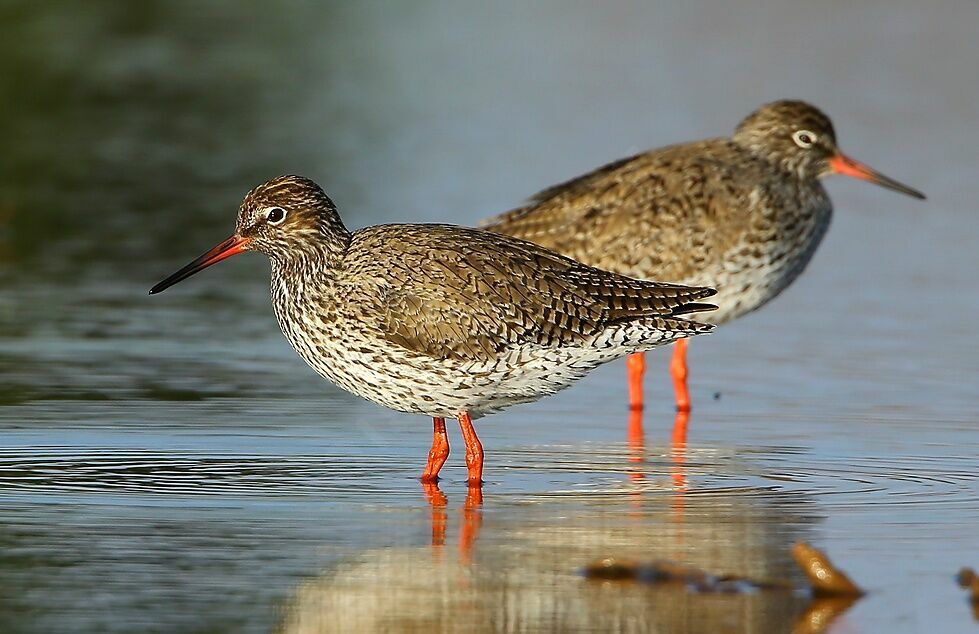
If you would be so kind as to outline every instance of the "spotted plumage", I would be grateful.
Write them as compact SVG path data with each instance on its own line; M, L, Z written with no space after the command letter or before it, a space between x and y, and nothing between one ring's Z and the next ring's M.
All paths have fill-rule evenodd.
M452 416L467 420L519 403L532 401L562 389L602 362L711 330L710 326L686 319L684 315L714 308L699 301L714 294L714 290L637 280L587 266L523 240L458 226L409 224L373 226L351 233L345 228L332 201L314 182L298 176L283 176L253 189L239 208L235 235L152 289L156 293L234 252L256 250L268 255L272 264L271 292L277 321L288 340L315 371L348 391L395 410L425 414L439 420Z
M526 239L585 263L635 278L663 280L681 284L716 286L718 310L709 317L713 323L722 324L757 309L778 295L803 272L830 225L833 206L819 179L831 173L842 173L868 180L920 198L924 196L842 155L836 147L835 132L829 118L814 107L801 101L780 101L764 105L743 120L730 138L717 138L653 150L615 162L535 195L527 205L484 222L484 229Z
M712 290L642 282L584 266L533 244L472 229L445 225L382 225L348 233L331 202L313 182L296 177L282 177L249 192L239 214L238 232L272 260L272 298L279 326L304 360L318 373L355 394L396 410L446 418L464 411L475 417L557 391L601 362L710 329L678 316L697 309L696 301L713 294ZM262 215L275 206L287 210L284 224L271 230Z

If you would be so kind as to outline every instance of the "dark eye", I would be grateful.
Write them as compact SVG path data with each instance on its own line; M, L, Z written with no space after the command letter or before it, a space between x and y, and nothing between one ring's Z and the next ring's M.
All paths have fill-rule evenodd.
M267 221L271 224L275 225L281 223L285 218L286 214L285 210L279 207L273 207L267 210Z
M808 130L797 130L792 137L794 142L801 148L809 148L816 142L816 135Z

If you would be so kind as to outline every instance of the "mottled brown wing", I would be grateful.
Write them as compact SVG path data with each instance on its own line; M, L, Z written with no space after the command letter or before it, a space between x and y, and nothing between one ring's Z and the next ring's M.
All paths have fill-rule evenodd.
M561 204L548 204L567 199L574 199L581 193L603 192L607 193L623 181L622 176L630 171L628 165L644 158L644 154L639 154L611 162L585 174L542 190L529 198L526 205L483 220L478 227L496 232L498 228L515 228L520 227L521 233L532 234L539 232L547 232L551 227L562 224L575 222L588 211L584 206ZM505 231L497 231L501 233L510 233ZM546 208L548 212L541 212Z
M711 229L718 214L747 214L746 193L728 185L737 182L726 173L732 163L727 155L731 150L728 141L716 139L659 149L614 163L536 195L528 205L492 219L484 225L487 230L526 239L591 265L634 277L682 281L688 280L714 252L722 252L737 236L716 235ZM743 226L736 220L724 226Z
M376 254L369 268L358 276L376 281L384 289L378 305L377 325L382 337L410 351L435 357L469 361L492 361L504 348L532 343L547 346L584 342L619 320L654 315L671 315L689 303L714 293L709 289L696 289L633 280L588 267L521 240L480 231L447 225L391 225L371 228L355 235L355 248Z

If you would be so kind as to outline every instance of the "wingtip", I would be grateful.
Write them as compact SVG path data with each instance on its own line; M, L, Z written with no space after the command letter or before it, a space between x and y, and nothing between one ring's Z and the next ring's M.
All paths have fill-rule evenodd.
M696 330L692 334L696 335L701 334L707 334L712 332L716 327L716 325L711 323L695 321L689 322L696 325Z
M689 302L676 307L672 312L673 315L682 315L694 313L707 312L717 310L717 306L713 304L694 302Z
M687 338L711 333L716 328L715 324L689 320L684 320L684 329L677 332L677 338Z

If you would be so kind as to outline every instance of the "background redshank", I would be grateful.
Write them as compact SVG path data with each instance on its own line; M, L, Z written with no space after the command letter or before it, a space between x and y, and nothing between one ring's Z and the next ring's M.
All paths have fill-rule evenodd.
M660 279L683 284L716 286L718 311L710 317L712 323L723 324L759 308L778 295L802 273L829 227L833 207L820 179L831 174L851 175L923 200L924 195L844 155L838 148L832 121L816 107L801 101L781 100L761 106L738 125L733 136L658 148L614 162L587 174L537 193L529 204L484 222L484 228L532 241L586 263L635 278ZM686 340L677 340L670 366L679 411L691 409L687 383ZM633 410L643 408L642 384L645 362L641 351L628 357L630 405Z

